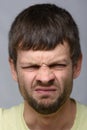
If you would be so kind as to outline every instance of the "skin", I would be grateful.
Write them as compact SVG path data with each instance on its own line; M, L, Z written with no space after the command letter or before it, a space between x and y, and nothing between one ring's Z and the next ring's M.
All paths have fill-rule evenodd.
M81 69L81 64L82 58L80 57L77 62L78 63L74 66L72 65L72 61L70 57L70 52L68 44L65 41L64 44L59 44L54 50L48 51L35 51L31 50L27 51L18 50L16 69L12 60L12 59L9 60L10 62L12 74L14 79L18 82L20 91L22 95L24 98L25 103L24 108L24 118L27 125L27 126L33 130L37 128L39 130L43 130L43 129L47 130L52 129L58 130L58 128L62 130L63 129L70 129L72 126L74 121L76 108L75 106L75 102L74 102L69 98L72 90L73 83L73 79L78 77ZM37 110L30 102L31 101L32 103L34 100L37 105ZM55 108L55 104L57 104L57 106L55 110L50 110L51 108ZM41 110L41 107L43 107L44 111ZM67 119L63 118L67 116ZM62 124L61 122L62 119Z

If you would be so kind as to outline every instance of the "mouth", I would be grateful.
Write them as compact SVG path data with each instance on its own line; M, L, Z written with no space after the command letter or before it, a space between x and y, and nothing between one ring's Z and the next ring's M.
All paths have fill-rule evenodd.
M47 88L49 87L45 88L47 87L43 87L41 88L36 88L35 91L36 93L44 95L50 95L55 93L56 92L56 88Z

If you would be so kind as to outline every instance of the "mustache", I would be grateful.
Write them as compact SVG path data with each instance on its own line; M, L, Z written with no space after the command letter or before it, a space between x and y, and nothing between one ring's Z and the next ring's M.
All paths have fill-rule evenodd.
M39 80L37 81L35 81L33 85L33 87L40 86L46 86L46 87L54 85L54 86L58 86L58 82L57 84L56 81L52 80L45 82L43 82Z

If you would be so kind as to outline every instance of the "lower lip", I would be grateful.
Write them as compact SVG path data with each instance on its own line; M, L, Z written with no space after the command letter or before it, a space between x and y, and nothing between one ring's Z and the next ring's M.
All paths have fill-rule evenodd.
M36 90L36 93L46 95L53 94L57 91L55 90Z

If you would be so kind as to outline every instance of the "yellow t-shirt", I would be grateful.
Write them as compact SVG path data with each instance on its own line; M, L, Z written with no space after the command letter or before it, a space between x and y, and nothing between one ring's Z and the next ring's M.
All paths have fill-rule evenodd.
M1 107L0 112L0 130L29 130L29 129L26 124L23 118L23 114L24 104L20 104L20 105L13 107L9 109L2 109ZM83 105L79 104L81 103L76 103L77 105L77 110L76 117L74 123L74 124L71 130L87 130L87 106Z

